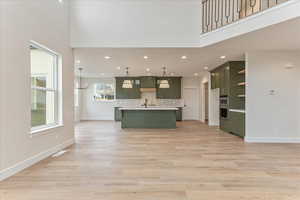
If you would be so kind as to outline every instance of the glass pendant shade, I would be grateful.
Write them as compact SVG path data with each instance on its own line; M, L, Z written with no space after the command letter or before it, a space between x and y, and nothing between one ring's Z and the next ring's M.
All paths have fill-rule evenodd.
M170 86L168 80L161 80L159 86L159 88L170 88Z
M130 88L128 89L133 88L133 85L131 80L124 80L122 86L122 88L127 88L125 89Z

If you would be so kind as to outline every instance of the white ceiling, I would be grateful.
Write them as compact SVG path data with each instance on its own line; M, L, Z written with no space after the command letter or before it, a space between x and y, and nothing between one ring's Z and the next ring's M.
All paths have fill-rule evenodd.
M167 67L169 73L173 72L175 75L186 76L193 76L195 72L200 74L205 72L204 67L207 66L212 69L229 60L240 60L244 59L244 54L249 51L270 50L300 50L300 42L299 38L300 32L300 18L283 23L275 25L264 29L243 35L239 37L222 42L215 45L203 48L78 48L74 49L75 60L80 60L80 64L77 64L76 67L81 66L84 68L84 76L89 77L107 77L120 76L125 74L125 68L129 66L131 75L147 75L146 68L150 68L152 75L161 75L163 66ZM225 61L219 58L223 55L227 55ZM111 55L111 59L107 60L103 57ZM187 56L186 60L180 59L183 55ZM150 58L146 60L143 58L145 55ZM121 66L121 71L116 68Z

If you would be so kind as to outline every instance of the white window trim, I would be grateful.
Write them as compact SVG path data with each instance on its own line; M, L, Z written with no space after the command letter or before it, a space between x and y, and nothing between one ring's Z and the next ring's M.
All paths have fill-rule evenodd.
M63 109L62 88L62 76L61 78L62 72L62 56L56 52L48 48L47 47L36 42L31 40L30 42L30 46L32 46L42 50L51 54L56 57L55 63L56 61L56 66L54 70L55 75L54 78L54 88L33 87L31 87L31 90L34 89L53 92L55 93L55 109L54 113L55 119L55 123L48 124L39 126L31 127L30 134L33 135L39 134L55 128L63 127L64 126L63 119Z
M114 89L114 99L108 100L95 100L97 99L93 98L94 103L95 102L107 103L111 103L116 101L116 84L114 83L98 82L96 83L94 83L93 92L93 97L94 97L95 97L95 95L96 85L101 83L106 84L112 84Z

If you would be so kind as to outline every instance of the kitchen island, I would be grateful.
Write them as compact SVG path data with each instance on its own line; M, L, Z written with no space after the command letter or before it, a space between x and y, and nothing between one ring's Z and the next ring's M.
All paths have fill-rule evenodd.
M154 129L152 128L165 129L175 129L176 127L176 112L179 108L173 108L151 107L137 107L135 108L120 108L121 114L121 124L122 128L149 128Z

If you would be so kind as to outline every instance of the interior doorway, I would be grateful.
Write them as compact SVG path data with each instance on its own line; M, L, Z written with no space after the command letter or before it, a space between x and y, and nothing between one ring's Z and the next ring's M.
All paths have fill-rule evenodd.
M199 95L198 97L199 92L197 88L184 88L183 91L184 100L185 106L183 110L183 119L186 120L199 120L198 109Z

